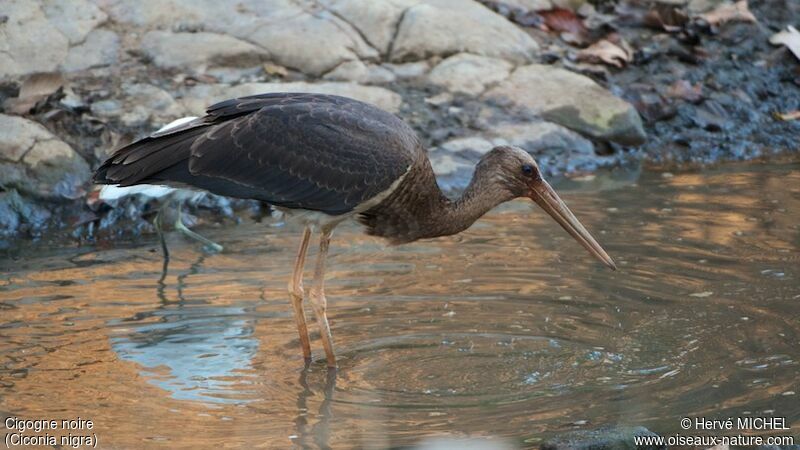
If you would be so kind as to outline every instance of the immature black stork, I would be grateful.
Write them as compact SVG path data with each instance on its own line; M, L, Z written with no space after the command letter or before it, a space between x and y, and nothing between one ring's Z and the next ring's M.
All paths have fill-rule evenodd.
M303 268L312 231L319 230L321 240L309 297L319 326L329 368L336 366L324 289L325 261L334 227L348 218L364 224L367 234L387 239L393 245L460 233L495 206L519 197L528 197L538 204L595 257L614 270L616 265L543 178L534 159L522 149L509 146L497 146L482 157L466 190L458 200L451 200L440 191L427 154L415 132L398 117L369 104L339 96L301 93L271 93L222 101L210 107L205 116L148 137L117 150L95 173L95 183L123 185L152 184L203 189L224 196L262 200L306 224L288 287L305 359L312 357L303 307Z

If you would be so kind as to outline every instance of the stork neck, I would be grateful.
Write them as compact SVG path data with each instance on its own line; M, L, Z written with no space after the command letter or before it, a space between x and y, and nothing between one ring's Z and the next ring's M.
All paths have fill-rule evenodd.
M514 198L512 194L502 187L490 173L478 167L470 183L459 199L447 201L443 207L444 213L439 216L440 222L443 226L440 236L455 234L469 228L472 224L489 211L498 205Z

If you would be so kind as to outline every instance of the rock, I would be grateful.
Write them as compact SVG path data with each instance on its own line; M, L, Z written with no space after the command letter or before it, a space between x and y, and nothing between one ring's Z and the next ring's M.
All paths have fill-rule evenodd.
M434 150L428 153L434 173L437 175L437 182L442 189L446 191L451 191L464 188L470 181L474 168L474 163L460 154Z
M391 45L399 22L405 10L410 7L420 3L420 0L386 0L382 1L368 0L326 0L327 7L341 17L358 30L371 46L378 50L383 55L387 55L391 49Z
M119 57L120 39L118 35L112 31L101 29L96 29L89 33L82 44L72 47L69 51L65 61L61 66L62 70L69 72L84 70L92 68L108 66L116 63Z
M123 108L121 102L113 99L107 99L94 102L90 105L90 111L96 116L106 118L112 118L120 116L123 112Z
M472 0L428 0L423 3L408 8L403 15L390 54L390 59L395 62L426 58L435 55L449 55L461 52L504 59L517 63L529 63L538 52L538 45L529 35L501 16Z
M230 35L259 46L266 51L274 62L316 76L326 73L345 61L377 59L379 55L377 51L366 43L355 28L314 2L303 3L290 0L244 0L231 7L228 3L215 0L144 0L133 2L126 0L109 0L108 11L112 19L118 22L134 24L152 29L172 27L176 29L206 31Z
M175 68L195 73L202 73L210 66L252 67L260 65L268 56L265 51L247 42L222 34L203 32L191 33L183 32L177 33L166 31L151 31L144 35L141 44L142 51L147 56L159 67L170 69Z
M377 60L379 56L378 52L363 40L357 31L350 25L327 11L321 11L315 14L303 13L289 19L269 23L256 29L253 33L243 36L267 50L275 62L288 67L294 68L310 75L319 76L333 69L344 62L357 59L364 60Z
M85 0L72 0L68 1L60 0L41 0L43 12L53 25L66 37L71 45L75 45L83 42L92 30L107 20L107 16L95 3Z
M666 445L662 447L654 446L641 446L637 447L634 443L634 436L656 436L658 435L643 427L607 427L596 430L582 430L574 431L546 440L541 446L541 450L622 450L626 449L637 450L654 450L666 449Z
M372 84L389 83L395 81L396 77L394 73L388 69L381 66L373 65L367 65L360 61L355 60L340 64L337 68L325 74L324 79L334 81L351 81L359 83Z
M484 94L484 98L531 113L540 115L546 119L596 139L610 141L625 145L638 145L644 143L646 137L641 120L635 109L628 103L612 94L587 77L563 69L536 64L518 68L511 74L510 78Z
M14 189L0 192L0 236L10 236L27 229L30 234L37 234L47 226L47 222L53 216L48 209L42 205L38 204L33 200L24 198ZM8 245L0 240L0 248L6 248Z
M4 21L0 22L0 79L4 79L39 72L52 72L63 62L67 54L69 41L51 22L47 20L42 10L37 3L29 0L4 0L2 14L9 18Z
M420 77L424 75L430 71L430 63L427 61L417 61L419 62L414 62L398 64L387 63L382 66L393 72L396 77L400 79L408 79Z
M436 151L456 155L471 166L467 172L458 179L467 180L473 164L484 154L498 145L512 145L522 148L536 157L545 174L549 176L560 174L591 166L596 166L593 144L578 134L559 125L547 122L539 121L538 122L518 123L507 122L494 125L490 130L474 136L454 138L440 145ZM460 168L450 164L442 166L449 169ZM455 185L451 187L465 187Z
M534 155L540 155L546 153L569 153L571 158L581 155L594 155L594 147L592 143L577 133L557 124L546 122L533 122L531 123L504 123L493 126L492 132L498 140L495 145L499 145L504 140L510 145L521 147Z
M461 137L450 140L440 145L439 148L450 153L455 153L472 152L478 155L482 155L490 151L496 145L493 140L477 136L470 137Z
M133 127L143 125L149 121L152 125L161 126L186 115L185 109L167 92L153 85L141 83L123 84L123 91L126 98L120 119L124 125Z
M398 112L403 98L398 94L383 88L371 86L364 86L353 83L335 82L308 83L304 82L292 82L282 83L276 82L274 83L248 83L232 86L222 84L210 85L198 85L188 89L183 97L182 104L191 115L202 115L207 107L214 103L231 98L273 92L306 92L339 95L370 103L390 112Z
M488 86L506 79L513 68L513 64L500 59L474 55L464 53L460 53L444 60L431 70L428 78L431 83L442 86L453 92L459 92L476 96L481 94Z
M23 193L43 198L68 198L73 199L83 194L82 185L89 179L90 173L88 164L70 146L59 139L38 123L16 116L0 114L0 169L0 178L3 190L16 189Z
M518 8L525 11L540 11L549 10L553 8L553 3L549 0L503 0L503 3L509 6Z

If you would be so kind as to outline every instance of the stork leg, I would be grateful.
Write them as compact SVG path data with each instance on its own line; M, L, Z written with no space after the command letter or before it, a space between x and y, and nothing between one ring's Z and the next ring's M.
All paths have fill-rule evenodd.
M166 267L168 263L169 259L169 251L167 247L163 230L163 207L159 208L153 221L153 224L159 238L163 253L165 264L165 268L163 272L166 273ZM162 280L164 275L162 274Z
M304 358L310 361L311 355L310 344L303 306L304 293L303 286L303 269L311 235L311 229L307 226L304 231L296 259L292 275L288 287L291 302L293 307Z
M328 368L336 368L336 360L333 348L331 331L326 314L327 301L324 292L325 263L332 233L332 228L323 228L320 239L320 246L315 267L314 279L310 294L310 299L320 330L321 337L326 355Z
M205 246L213 251L220 252L224 249L222 246L192 231L185 226L182 220L182 205L179 203L177 207L177 218L175 224L175 229L179 231L185 235L202 243L207 245Z

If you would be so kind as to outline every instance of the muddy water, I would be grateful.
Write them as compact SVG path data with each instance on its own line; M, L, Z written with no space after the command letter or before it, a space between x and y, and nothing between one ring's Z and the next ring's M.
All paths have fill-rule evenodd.
M525 448L563 431L621 424L643 425L660 433L679 433L681 416L729 417L750 414L783 416L797 437L800 423L800 163L774 165L748 164L684 173L613 174L560 186L566 201L615 258L621 270L613 273L594 261L545 215L522 200L498 208L462 235L388 249L350 225L338 229L332 248L328 286L331 319L340 360L338 375L330 377L319 359L305 369L285 288L300 231L295 225L253 224L202 232L225 246L223 254L208 255L173 233L168 240L174 255L165 278L155 238L95 247L24 250L0 261L0 414L33 419L91 418L101 448L187 448L228 446L254 448L382 448L412 445L428 435L496 436ZM321 345L315 334L312 344L317 359L322 358Z

